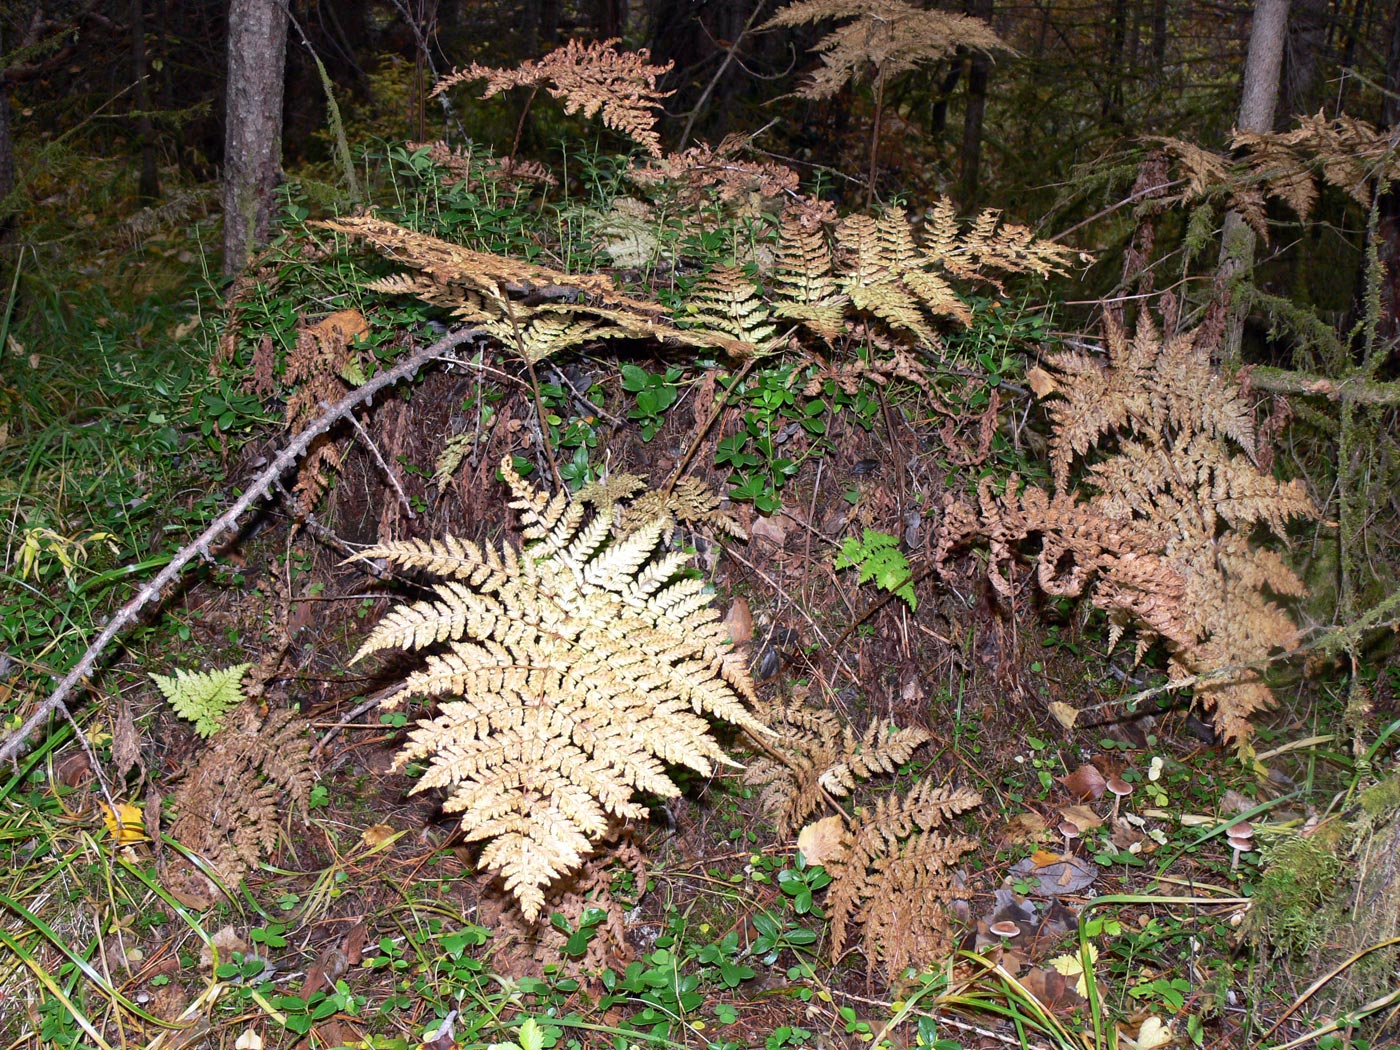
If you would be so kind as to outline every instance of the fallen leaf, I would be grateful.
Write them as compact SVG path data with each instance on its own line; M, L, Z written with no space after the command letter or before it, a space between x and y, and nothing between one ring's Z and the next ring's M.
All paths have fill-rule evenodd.
M775 516L756 516L749 530L753 539L760 540L779 548L783 546L786 540L787 530L781 517Z
M1067 730L1073 728L1080 713L1078 709L1061 701L1052 701L1048 706L1053 717Z
M745 644L752 640L754 623L752 613L749 604L744 597L736 597L730 607L724 618L724 622L729 632L731 642L736 646Z
M1075 992L1070 979L1052 969L1036 968L1021 977L1020 982L1037 1000L1054 1013L1062 1015L1068 1014L1084 1005L1085 1000Z
M149 840L145 830L142 807L132 803L118 803L114 810L110 807L104 806L103 821L109 832L120 846Z
M343 976L349 966L348 958L345 952L338 947L334 946L323 951L312 966L308 970L299 994L303 1001L309 1000L310 996L323 987L333 989L336 981Z
M1023 859L1010 869L1012 875L1030 877L1036 880L1036 892L1040 895L1053 898L1065 895L1076 895L1090 888L1096 882L1099 870L1095 864L1074 856L1064 857L1038 850L1033 858ZM1049 862L1037 863L1035 859L1048 855Z
M1164 1022L1155 1015L1150 1015L1141 1022L1136 1039L1124 1037L1123 1042L1140 1050L1152 1050L1170 1044L1175 1037L1170 1024Z
M235 1044L235 1050L263 1050L263 1041L260 1035L250 1028L244 1030L237 1038Z
M1015 816L1005 826L1002 833L1003 844L1010 846L1042 842L1045 838L1049 828L1044 817L1034 812L1025 812Z
M1038 398L1043 398L1055 392L1059 386L1051 373L1037 365L1028 370L1026 374L1026 380Z
M1103 821L1090 807L1080 804L1059 806L1057 810L1063 818L1077 825L1082 833L1102 826Z
M1087 976L1084 970L1082 957L1078 954L1067 954L1052 958L1047 962L1055 971L1067 977L1078 977L1075 987L1076 994L1087 999ZM1090 943L1086 946L1090 967L1097 959L1098 949L1094 944Z
M1058 779L1079 801L1096 801L1103 797L1106 790L1106 781L1102 773L1092 764L1084 763L1072 773Z
M183 905L197 911L202 911L210 907L218 897L218 892L213 882L206 876L181 858L169 864L162 877L162 883L168 893Z
M216 957L220 965L229 962L233 952L248 953L248 946L231 925L222 927L213 934L201 950L199 964L201 970L210 970L215 964Z
M843 819L838 816L830 816L806 825L799 833L797 840L798 848L809 865L822 865L844 853L843 839L844 835Z
M382 846L397 834L396 829L389 825L380 823L366 828L361 835L362 842L373 850Z

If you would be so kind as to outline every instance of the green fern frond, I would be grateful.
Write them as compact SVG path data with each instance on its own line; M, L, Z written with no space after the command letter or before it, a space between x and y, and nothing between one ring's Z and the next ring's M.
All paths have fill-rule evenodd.
M834 562L835 569L859 568L859 583L874 582L881 589L894 594L907 603L912 612L917 608L917 599L912 586L912 571L907 558L898 547L899 540L893 536L879 531L866 529L861 540L846 538Z
M222 728L225 715L245 699L241 681L251 666L249 662L224 669L201 673L176 669L174 676L149 675L178 715L193 722L200 736L207 739Z

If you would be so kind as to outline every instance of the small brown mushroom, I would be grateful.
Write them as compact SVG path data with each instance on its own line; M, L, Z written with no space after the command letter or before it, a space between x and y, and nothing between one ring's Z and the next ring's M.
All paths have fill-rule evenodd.
M1110 819L1114 821L1118 820L1121 799L1132 794L1133 790L1132 784L1115 775L1106 781L1106 787L1114 796L1113 806Z
M1066 820L1058 825L1059 832L1064 836L1066 844L1066 854L1072 853L1072 840L1080 836L1081 832L1080 826L1070 820Z
M1232 850L1231 872L1235 872L1238 868L1239 859L1242 854L1253 848L1253 825L1246 821L1242 821L1227 829L1226 834L1227 840Z
M1005 938L1012 938L1019 935L1020 929L1016 923L1007 920L1003 920L989 925L989 932L998 937Z

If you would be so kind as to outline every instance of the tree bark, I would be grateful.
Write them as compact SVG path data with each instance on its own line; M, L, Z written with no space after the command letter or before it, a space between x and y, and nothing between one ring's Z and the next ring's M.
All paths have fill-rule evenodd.
M143 0L131 0L131 51L132 73L135 82L134 95L137 116L135 121L139 160L138 199L143 203L149 203L160 197L155 136L150 114L152 106L147 71L145 17Z
M961 177L960 200L965 210L975 209L980 187L980 156L983 139L983 129L990 64L990 57L985 52L972 51L968 64L967 98L961 152ZM990 24L993 16L993 0L969 0L965 6L966 13Z
M1282 75L1282 105L1276 115L1275 130L1283 130L1294 116L1311 115L1319 109L1322 101L1319 90L1321 59L1326 43L1330 0L1298 0L1289 25Z
M1289 0L1258 0L1255 6L1242 85L1242 99L1236 127L1242 131L1265 133L1272 131L1279 90L1281 69L1288 24ZM1239 212L1232 209L1225 214L1220 257L1216 274L1216 293L1222 305L1228 304L1219 359L1228 368L1241 364L1244 325L1247 309L1233 293L1231 285L1253 267L1257 237Z
M10 122L10 106L8 88L3 69L0 69L0 241L7 237L13 225L14 205L9 199L16 187L16 175L13 138ZM0 26L0 53L3 53L3 26Z
M224 274L231 275L242 269L254 247L268 240L275 211L275 191L281 180L281 137L288 14L282 0L232 0L229 16L227 106L224 169Z

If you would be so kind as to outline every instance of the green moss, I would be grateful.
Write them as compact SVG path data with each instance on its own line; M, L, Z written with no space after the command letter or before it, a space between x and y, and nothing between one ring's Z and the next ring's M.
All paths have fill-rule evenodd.
M1296 836L1286 839L1269 851L1265 871L1255 895L1250 918L1252 934L1291 955L1303 954L1319 945L1337 919L1329 896L1336 888L1341 866L1337 853L1313 839Z

